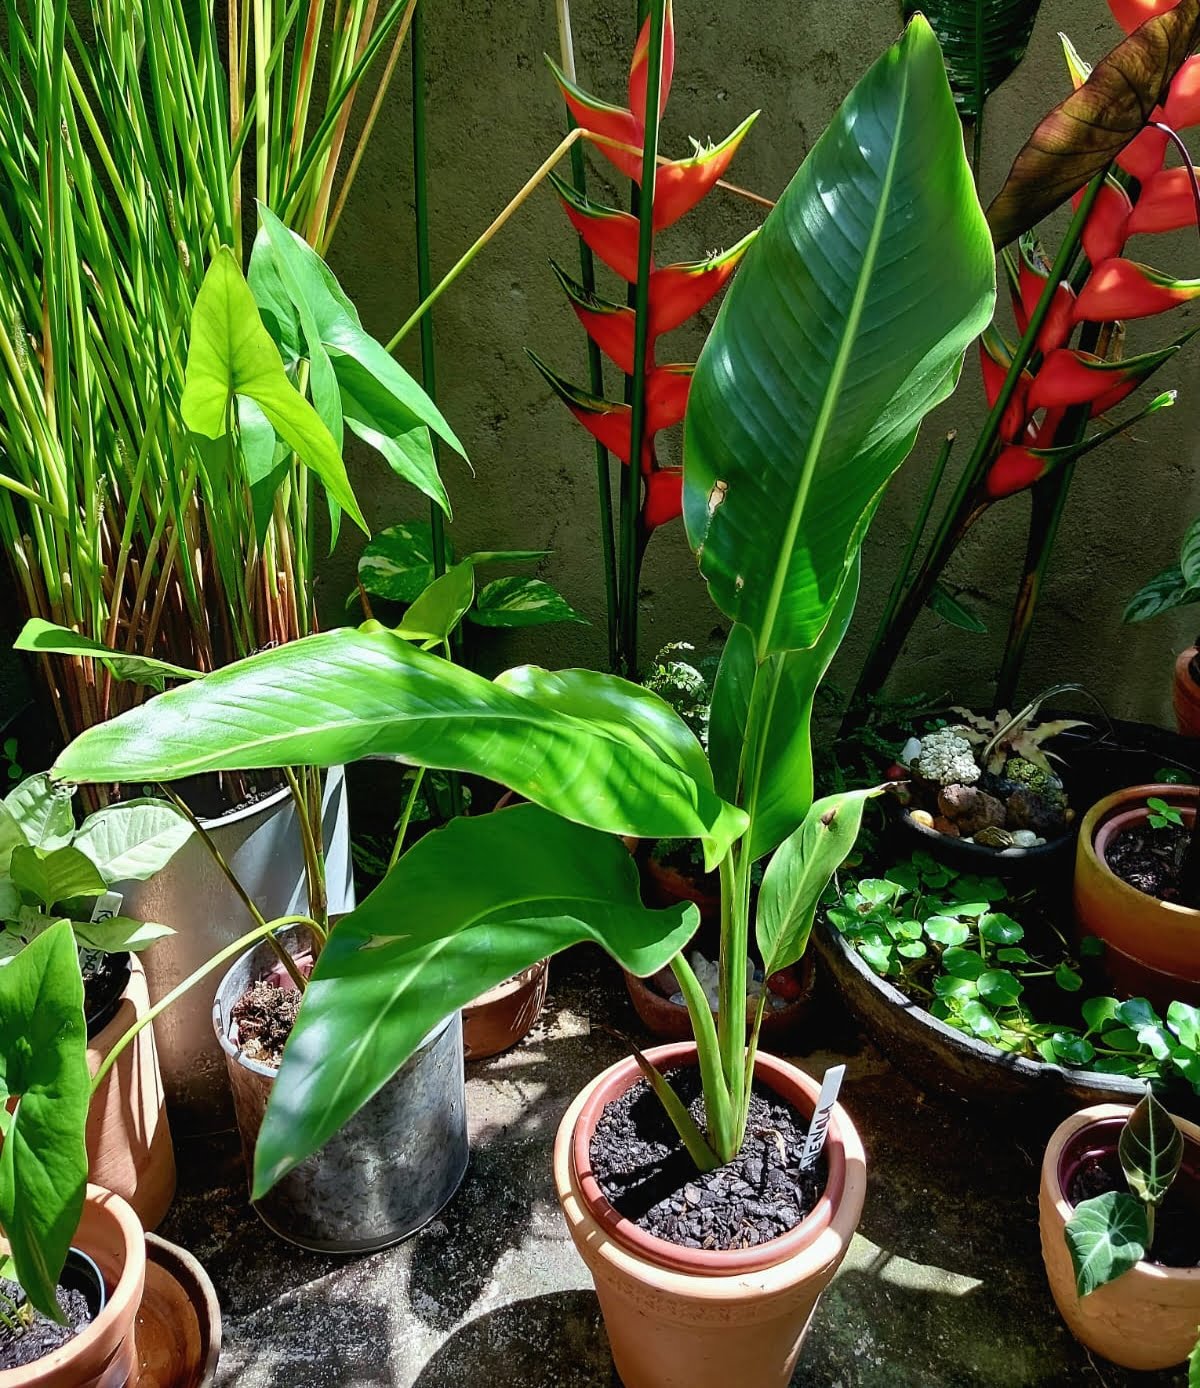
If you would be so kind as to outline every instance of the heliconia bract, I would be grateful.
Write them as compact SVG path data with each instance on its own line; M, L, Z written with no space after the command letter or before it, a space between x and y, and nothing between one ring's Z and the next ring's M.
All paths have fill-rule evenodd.
M653 439L659 431L682 421L691 380L691 365L655 365L656 339L692 318L724 286L752 240L753 233L726 251L692 263L652 266L648 289L645 433L640 449L640 467L645 477L641 513L643 526L649 530L681 515L681 475L678 469L659 468ZM629 76L628 107L609 105L583 90L552 63L552 69L572 118L592 139L592 143L623 174L641 183L650 22L647 18L637 39ZM691 158L659 162L655 177L652 225L655 233L672 225L694 208L723 176L755 117L751 115L719 144L696 146ZM570 222L593 254L629 285L637 283L639 223L629 212L597 204L554 175L551 180ZM589 292L556 266L555 271L582 326L604 355L627 377L633 376L637 322L634 309ZM631 437L632 411L628 404L610 402L570 385L534 356L539 371L579 421L613 454L628 464L634 447ZM674 36L670 2L666 5L659 110L666 107L674 64Z

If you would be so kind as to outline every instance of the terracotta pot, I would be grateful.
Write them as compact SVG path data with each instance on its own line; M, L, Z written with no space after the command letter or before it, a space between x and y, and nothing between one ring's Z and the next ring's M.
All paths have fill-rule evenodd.
M1192 665L1198 654L1198 647L1193 645L1180 653L1176 659L1173 684L1173 703L1178 731L1185 737L1200 738L1200 683L1192 672Z
M215 1380L221 1345L221 1312L214 1288L203 1267L191 1253L153 1234L146 1235L146 1285L136 1319L136 1337L139 1367L138 1388L208 1388Z
M665 1041L688 1041L694 1036L686 1006L673 1002L655 984L654 979L643 979L624 971L627 990L640 1019L651 1034ZM806 955L794 969L799 989L798 996L781 1009L765 1012L761 1036L766 1040L784 1038L791 1035L807 1015L814 991L815 973L813 959ZM753 1016L747 1018L748 1030Z
M1170 1268L1143 1261L1113 1281L1080 1298L1076 1292L1075 1276L1064 1232L1074 1208L1066 1194L1078 1165L1087 1157L1113 1151L1122 1125L1132 1110L1122 1105L1100 1105L1079 1111L1055 1130L1043 1158L1039 1202L1039 1217L1043 1258L1055 1302L1072 1333L1087 1347L1122 1367L1143 1371L1164 1369L1185 1361L1196 1342L1200 1316L1200 1268ZM1186 1142L1184 1169L1178 1179L1200 1180L1200 1128L1177 1118Z
M689 875L668 864L657 861L651 852L643 856L640 864L647 897L652 905L665 907L681 902L693 902L699 907L703 924L719 924L721 909L719 882L716 874Z
M1144 995L1163 1006L1173 1000L1200 1002L1200 911L1162 901L1141 892L1117 877L1104 860L1107 849L1119 833L1147 818L1146 800L1153 795L1182 810L1185 823L1191 827L1200 790L1195 787L1165 784L1149 784L1125 788L1097 802L1085 815L1078 839L1074 888L1075 915L1083 932L1096 935L1110 947L1106 962L1115 984L1132 995Z
M146 1264L145 1240L141 1225L130 1204L110 1192L88 1184L83 1213L73 1242L96 1263L104 1278L107 1294L106 1305L89 1325L60 1348L29 1365L0 1372L0 1388L120 1388L137 1381L137 1354L135 1342L135 1319L143 1294Z
M735 1383L760 1388L786 1388L816 1303L846 1253L861 1213L866 1188L865 1157L859 1137L844 1110L835 1106L825 1147L830 1170L826 1189L813 1212L791 1232L756 1248L721 1252L687 1249L649 1235L618 1214L604 1198L590 1170L589 1143L602 1109L640 1077L631 1057L607 1069L583 1090L562 1119L554 1147L554 1172L557 1192L572 1238L594 1280L618 1372L626 1388L728 1388ZM801 1070L761 1053L755 1069L759 1079L808 1115L814 1109L820 1086ZM657 1047L646 1054L661 1067L697 1061L694 1044Z
M549 960L544 959L489 990L462 1009L462 1018L465 1059L477 1060L492 1056L511 1048L525 1037L540 1017L548 990Z
M153 1026L144 1028L123 1052L90 1101L86 1135L90 1180L130 1202L144 1227L151 1230L160 1223L172 1201L176 1182L176 1168L153 1030ZM94 1073L127 1029L150 1009L145 971L137 955L131 955L130 977L114 1014L100 1032L88 1042L87 1054L90 1073Z

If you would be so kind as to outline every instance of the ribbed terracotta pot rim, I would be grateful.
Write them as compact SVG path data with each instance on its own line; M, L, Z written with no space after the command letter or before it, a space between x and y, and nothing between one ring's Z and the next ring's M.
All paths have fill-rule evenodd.
M1194 819L1197 807L1186 802L1200 802L1200 787L1166 783L1147 783L1121 789L1095 803L1087 812L1082 823L1079 839L1080 852L1094 870L1101 872L1115 884L1117 890L1131 901L1146 900L1157 902L1160 908L1185 918L1195 918L1200 924L1200 912L1177 903L1167 902L1140 891L1119 877L1108 865L1105 852L1118 833L1148 816L1149 812L1145 802L1151 797L1161 798L1168 803L1177 802L1187 820Z
M833 1109L824 1149L828 1170L827 1183L815 1208L796 1226L781 1236L750 1248L731 1250L692 1249L651 1235L624 1216L606 1199L591 1169L590 1144L595 1127L606 1105L632 1087L642 1076L634 1057L625 1057L593 1080L576 1122L571 1141L572 1169L588 1213L611 1238L643 1259L668 1270L717 1277L761 1271L795 1257L813 1245L830 1226L846 1185L846 1159L840 1105ZM755 1076L808 1117L815 1111L820 1086L800 1069L760 1051L756 1057ZM661 1069L698 1063L696 1045L691 1041L658 1046L645 1052L646 1058Z
M95 1318L82 1330L56 1349L27 1365L0 1371L0 1388L19 1388L23 1385L41 1382L73 1365L81 1369L94 1354L101 1366L115 1353L126 1336L133 1333L135 1318L143 1291L145 1262L144 1235L141 1223L130 1205L120 1197L101 1187L87 1184L85 1195L85 1211L81 1218L81 1226L90 1206L94 1218L111 1221L126 1251L121 1273L115 1285L107 1288L104 1305ZM81 1233L76 1235L77 1249L95 1263L95 1249L87 1246L90 1241ZM118 1330L124 1324L124 1334Z
M1080 1110L1066 1118L1055 1130L1048 1143L1043 1160L1043 1179L1048 1183L1057 1216L1065 1227L1076 1210L1063 1187L1063 1172L1070 1144L1089 1129L1110 1125L1116 1120L1125 1121L1133 1111L1131 1105L1101 1104ZM1142 1278L1200 1286L1200 1266L1191 1268L1174 1267L1143 1260L1134 1265L1132 1271ZM1200 1146L1200 1128L1175 1115L1175 1120L1191 1144Z

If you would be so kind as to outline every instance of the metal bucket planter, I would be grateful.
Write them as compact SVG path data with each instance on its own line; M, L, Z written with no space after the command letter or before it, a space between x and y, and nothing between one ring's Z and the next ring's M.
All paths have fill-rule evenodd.
M326 1145L279 1181L254 1208L274 1233L308 1250L359 1254L402 1241L432 1219L454 1194L465 1175L468 1153L461 1016L457 1011L432 1030L417 1051L396 1074ZM240 957L220 982L212 1012L212 1024L225 1057L249 1179L258 1134L277 1071L241 1055L229 1032L232 1006L252 982L270 974L277 958L264 942Z
M143 957L152 1002L162 997L220 950L254 925L202 840L194 836L157 875L147 881L118 884L125 915L169 925L176 933L160 940ZM154 1023L160 1067L176 1132L211 1131L231 1126L233 1113L220 1050L213 1041L211 1018L217 978L209 976L172 1005ZM267 919L308 910L302 853L291 795L286 787L266 799L203 825L228 864ZM354 907L348 802L343 768L333 768L326 777L323 826L330 911L336 915Z

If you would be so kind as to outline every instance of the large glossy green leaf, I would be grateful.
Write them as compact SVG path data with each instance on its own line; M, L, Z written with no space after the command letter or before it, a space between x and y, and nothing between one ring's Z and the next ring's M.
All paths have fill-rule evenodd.
M377 340L364 331L357 312L328 267L303 237L288 229L266 206L259 204L261 227L251 259L250 284L285 352L328 357L341 396L340 409L347 426L383 455L390 466L450 513L448 498L436 467L429 435L430 429L465 458L463 446L433 401Z
M1005 182L986 213L996 248L1002 247L1039 222L1102 171L1149 122L1155 107L1163 101L1172 80L1200 39L1200 0L1179 0L1175 6L1140 25L1092 69L1086 81L1041 120L1017 156Z
M14 1104L0 1148L0 1227L10 1243L17 1278L33 1305L44 1314L60 1320L54 1289L82 1210L88 1165L84 1139L89 1093L82 983L75 940L69 923L61 920L26 947L0 971L0 1113Z
M922 417L954 388L966 345L990 320L995 294L993 251L964 154L962 135L936 39L919 16L854 89L775 206L743 262L698 362L690 394L685 434L684 512L687 531L714 600L726 616L751 628L759 661L772 653L812 646L821 634L881 490L912 447Z
M766 974L788 967L802 957L808 942L817 905L832 876L855 845L866 800L881 793L882 787L839 793L813 803L799 827L784 840L766 868L759 895L756 917L756 937Z
M507 977L572 944L587 940L599 943L628 970L643 976L661 968L684 946L698 925L698 911L687 903L652 912L641 905L636 867L619 840L572 824L531 804L487 816L457 819L419 841L357 910L338 923L317 963L284 1056L258 1140L254 1182L256 1198L324 1142L387 1081L441 1018Z
M9 871L14 885L47 907L77 897L97 897L105 892L107 884L91 860L70 845L46 851L21 845L13 850Z
M654 755L671 764L702 787L712 788L712 772L699 740L671 705L648 688L614 676L583 669L552 672L536 666L520 666L500 674L496 684L558 713L574 716L604 730L607 736L649 749Z
M411 640L438 642L445 641L457 627L474 600L475 594L475 577L473 564L463 560L432 581L410 606L397 630L399 634Z
M21 841L38 849L49 850L65 846L71 842L75 829L71 791L67 788L54 784L44 772L22 780L4 799L4 804L20 831ZM7 859L0 863L0 870L7 870Z
M1082 1297L1120 1276L1138 1263L1144 1257L1149 1238L1147 1215L1142 1203L1126 1192L1114 1191L1080 1202L1064 1230L1076 1277L1077 1294Z
M230 249L222 247L213 259L194 305L181 412L189 430L213 440L229 434L232 401L239 395L253 399L272 426L323 484L328 494L365 532L366 526L353 493L338 446L317 411L289 380L278 349L263 324L252 294Z
M1133 1193L1146 1204L1158 1206L1164 1200L1180 1168L1184 1153L1183 1136L1170 1113L1147 1086L1146 1093L1134 1109L1121 1132L1118 1145L1118 1154L1122 1169Z
M206 771L337 764L372 755L390 755L408 763L484 775L576 822L607 831L647 837L702 838L711 863L743 829L745 818L642 739L530 700L436 656L418 650L392 632L342 629L319 634L249 657L85 732L60 755L52 774L67 781L170 781ZM624 682L594 675L598 703L617 698Z
M198 678L202 672L149 657L118 652L74 631L39 618L30 618L25 624L14 643L14 649L41 654L59 654L94 659L111 672L116 679L125 680L161 691L167 680L187 680Z
M903 15L907 22L919 11L928 19L939 42L957 107L964 119L978 119L988 96L1009 77L1023 58L1042 0L904 0Z
M757 667L748 710L748 746L753 752L743 770L742 795L737 801L751 817L746 850L755 860L774 850L803 820L811 807L814 789L811 726L816 691L842 641L850 623L858 596L861 563L857 551L823 632L812 647L773 654Z
M168 802L145 798L139 798L118 803L95 812L85 820L74 839L74 847L90 859L108 883L129 880L145 881L162 869L191 836L193 830L190 821Z

